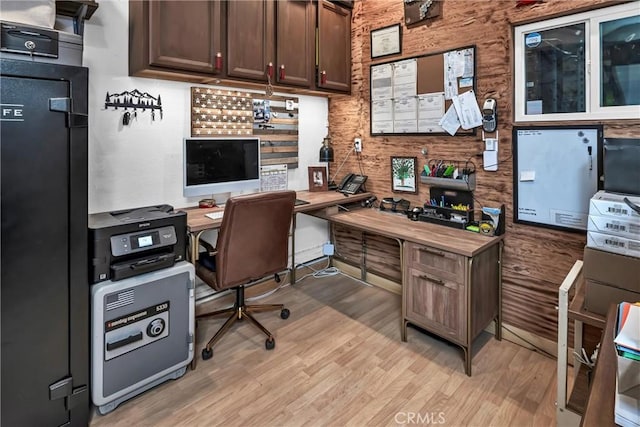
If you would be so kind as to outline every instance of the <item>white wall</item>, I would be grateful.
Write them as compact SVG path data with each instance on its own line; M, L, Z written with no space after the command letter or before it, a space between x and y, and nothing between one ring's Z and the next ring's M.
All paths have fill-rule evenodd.
M93 213L165 203L180 207L196 205L199 198L185 198L182 194L182 139L190 135L190 89L194 84L128 76L128 0L102 0L97 11L85 25L83 65L89 68L89 212ZM318 165L318 151L327 130L328 102L325 97L297 96L299 100L299 168L289 170L289 189L299 190L308 189L307 166ZM152 121L150 111L138 112L137 117L129 126L122 126L122 109L104 108L106 93L115 93L136 89L162 98L163 118ZM304 262L322 255L321 246L328 238L327 228L324 222L300 214L298 221L296 244L296 262Z

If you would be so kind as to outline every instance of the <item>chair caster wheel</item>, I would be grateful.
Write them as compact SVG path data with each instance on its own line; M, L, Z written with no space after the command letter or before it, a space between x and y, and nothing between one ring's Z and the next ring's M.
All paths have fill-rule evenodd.
M271 339L268 338L265 342L265 347L267 350L271 350L274 349L275 345L275 339L271 338Z
M284 308L281 311L280 316L282 319L286 319L289 318L290 314L290 311L288 309Z
M204 348L202 351L202 359L205 360L211 359L213 355L213 349L206 350L208 349Z

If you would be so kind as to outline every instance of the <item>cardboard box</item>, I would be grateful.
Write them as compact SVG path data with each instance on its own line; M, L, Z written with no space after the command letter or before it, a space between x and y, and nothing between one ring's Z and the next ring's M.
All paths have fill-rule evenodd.
M637 221L629 220L625 218L619 218L591 215L588 216L587 230L607 234L615 235L635 240L640 240L640 217Z
M603 191L598 191L590 200L589 215L600 216L605 216L621 218L636 222L640 220L640 215L632 209L624 202L625 196L630 202L640 206L640 197L631 195L611 193L607 193Z
M617 287L612 285L585 278L585 293L584 308L589 312L606 316L610 304L624 302L635 302L640 301L640 292L635 292L631 290Z
M629 239L624 237L590 231L587 231L587 247L634 257L640 257L640 240Z
M583 257L583 274L585 279L589 279L613 286L618 288L630 290L634 292L640 293L640 258L621 255L591 248L585 246Z
M633 302L640 301L640 258L627 256L585 247L583 259L583 275L585 279L585 309L596 314L605 315L610 304L624 301Z

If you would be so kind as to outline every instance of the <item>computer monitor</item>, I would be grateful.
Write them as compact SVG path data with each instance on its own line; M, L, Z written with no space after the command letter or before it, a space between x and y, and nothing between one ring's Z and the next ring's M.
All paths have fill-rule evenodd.
M184 197L201 196L210 196L216 194L229 192L259 190L260 186L260 141L258 137L217 137L205 138L196 137L184 139L183 150L184 157L183 168L183 193Z

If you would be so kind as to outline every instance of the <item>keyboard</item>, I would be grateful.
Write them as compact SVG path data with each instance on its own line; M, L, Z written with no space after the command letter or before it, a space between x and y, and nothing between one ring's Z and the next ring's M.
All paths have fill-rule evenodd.
M213 220L223 219L224 211L216 211L214 212L213 212L205 214L205 216Z

